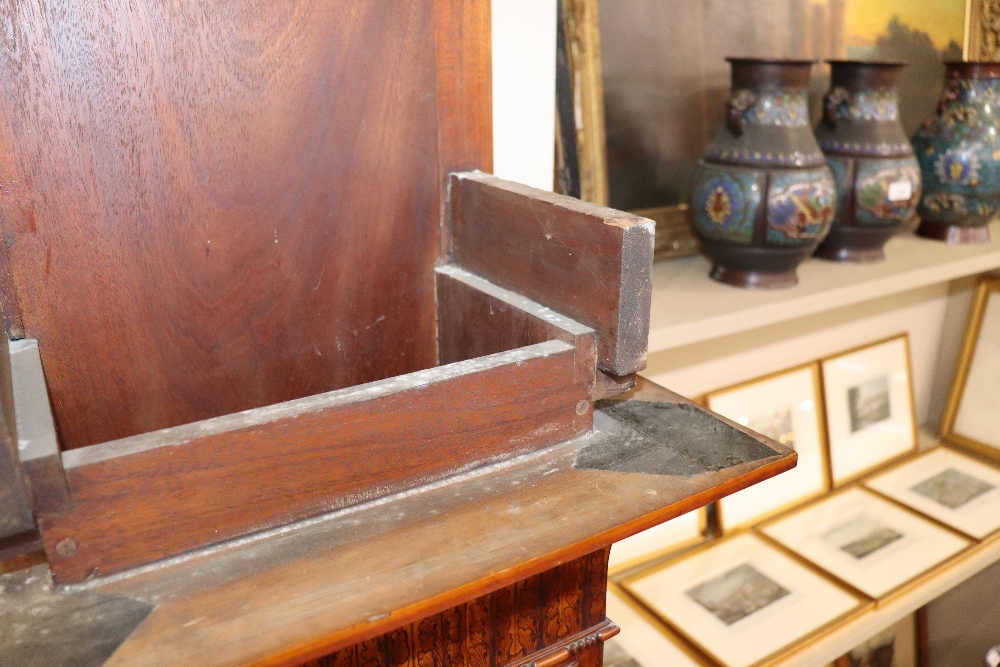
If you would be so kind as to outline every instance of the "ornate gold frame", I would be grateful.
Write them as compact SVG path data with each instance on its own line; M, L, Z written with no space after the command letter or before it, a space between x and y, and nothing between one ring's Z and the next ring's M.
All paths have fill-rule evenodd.
M965 44L963 50L966 60L1000 60L1000 0L966 0Z

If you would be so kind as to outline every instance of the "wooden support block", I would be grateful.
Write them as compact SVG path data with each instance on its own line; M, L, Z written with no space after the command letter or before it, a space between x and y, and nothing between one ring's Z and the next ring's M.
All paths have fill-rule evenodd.
M596 368L596 335L594 330L549 309L515 292L499 287L480 277L454 265L445 265L437 269L437 288L440 363L451 363L554 340L559 340L573 344L577 351L575 382L585 382L591 389L591 400L603 397L594 394L593 388L598 386L600 373Z
M563 341L548 342L369 384L75 450L62 454L73 506L65 511L39 513L39 526L56 581L70 582L123 570L251 532L263 530L423 484L487 463L552 445L587 431L592 423L587 379L577 373L577 349Z
M655 227L652 222L640 217L536 189L475 171L452 176L450 191L450 254L452 261L498 285L518 292L597 331L599 368L615 376L625 376L645 368L651 295L651 268Z

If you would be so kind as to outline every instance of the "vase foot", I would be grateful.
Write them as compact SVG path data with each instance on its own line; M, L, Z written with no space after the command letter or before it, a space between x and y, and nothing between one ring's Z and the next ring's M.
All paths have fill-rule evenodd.
M917 230L916 234L923 237L941 241L951 244L978 244L990 242L990 234L988 226L968 226L928 222L921 223Z
M776 289L792 287L799 284L795 270L776 272L768 272L739 269L731 269L715 264L710 274L711 278L723 283L747 289Z

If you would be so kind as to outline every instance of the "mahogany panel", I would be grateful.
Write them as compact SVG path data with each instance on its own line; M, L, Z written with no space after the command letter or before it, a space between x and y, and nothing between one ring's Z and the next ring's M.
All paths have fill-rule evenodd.
M27 0L0 14L0 225L5 239L0 298L8 318L20 313L26 333L39 341L62 446L74 448L411 372L436 365L433 268L439 254L443 169L490 167L488 3L475 0L420 0L229 2L154 1L69 3Z
M551 445L589 430L588 382L576 372L576 349L559 340L275 406L63 453L73 506L68 510L39 516L43 539L56 581L67 582L115 572L230 538L393 493L480 465ZM588 409L578 410L582 400Z
M651 220L478 173L465 173L452 176L450 192L451 254L457 264L501 286L520 293L597 331L599 367L614 376L626 376L645 367L648 335L654 226Z

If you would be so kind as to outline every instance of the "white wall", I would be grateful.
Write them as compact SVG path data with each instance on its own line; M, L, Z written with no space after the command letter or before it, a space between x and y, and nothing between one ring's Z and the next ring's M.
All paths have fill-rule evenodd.
M759 377L903 332L909 333L917 423L936 432L951 381L975 282L969 278L948 283L942 283L792 321L650 355L647 368L642 374L660 384L692 398L730 385Z
M552 190L554 164L556 31L556 0L492 0L494 175L547 190Z

